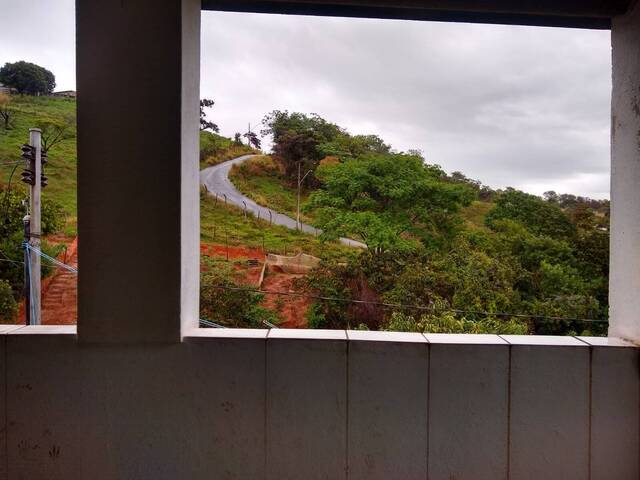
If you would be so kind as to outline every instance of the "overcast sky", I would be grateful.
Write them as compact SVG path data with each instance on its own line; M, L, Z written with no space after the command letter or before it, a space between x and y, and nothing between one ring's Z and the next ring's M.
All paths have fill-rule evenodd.
M440 164L447 172L458 170L493 187L513 186L539 195L548 189L598 198L609 197L609 142L611 73L609 32L563 29L261 15L203 12L201 96L217 101L209 115L227 136L246 129L249 122L255 126L271 109L314 112L356 134L377 133L397 150L420 149L429 163ZM75 89L73 0L0 0L3 22L0 32L0 63L22 59L40 64L55 72L59 89ZM30 17L32 27L27 35L23 20Z

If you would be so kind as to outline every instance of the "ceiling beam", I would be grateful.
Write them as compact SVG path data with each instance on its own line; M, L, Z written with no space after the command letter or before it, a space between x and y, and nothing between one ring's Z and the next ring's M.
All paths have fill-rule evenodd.
M611 25L611 18L625 13L634 0L487 0L483 2L468 0L277 0L203 0L203 9L208 10L326 16L377 18L455 22L525 25L600 29L609 29Z

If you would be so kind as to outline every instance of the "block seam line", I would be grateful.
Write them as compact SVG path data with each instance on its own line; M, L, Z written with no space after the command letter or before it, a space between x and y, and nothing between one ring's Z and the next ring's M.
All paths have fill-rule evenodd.
M427 352L427 376L426 383L427 395L426 403L427 401L426 410L426 480L429 480L430 472L430 457L429 459L430 451L430 425L431 409L430 411L431 403L431 354L431 344L426 344Z
M593 355L594 351L592 346L589 346L589 366L588 379L589 383L588 388L588 409L589 413L588 424L588 461L587 459L588 467L588 479L591 480L592 476L592 438L593 416L593 373L592 369L593 359Z
M512 350L513 346L509 343L508 348L507 393L507 439L506 452L507 456L506 461L506 478L510 480L511 474L511 420L512 400L511 396L512 388Z
M346 421L345 436L345 479L348 480L350 477L349 446L350 436L350 424L349 420L350 402L349 382L350 378L350 341L348 341L348 334L344 333L347 335L346 348L346 365L345 384L346 390L345 394L346 398L346 408L345 417Z

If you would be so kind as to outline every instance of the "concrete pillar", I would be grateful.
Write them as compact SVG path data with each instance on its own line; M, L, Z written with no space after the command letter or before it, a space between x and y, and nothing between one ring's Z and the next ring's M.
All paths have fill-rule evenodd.
M610 322L609 335L640 343L640 6L636 5L633 11L623 16L614 18L612 23L613 75L611 153L611 235L610 290Z
M197 326L198 310L199 209L198 204L198 134L200 2L196 0L169 0L159 5L155 0L107 1L76 0L77 29L79 258L79 304L78 335L81 342L120 343L163 343L180 342L182 330Z

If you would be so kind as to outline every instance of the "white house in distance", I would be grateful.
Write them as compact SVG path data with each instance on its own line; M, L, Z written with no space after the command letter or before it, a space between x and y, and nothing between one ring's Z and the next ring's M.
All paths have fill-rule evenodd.
M0 83L0 94L10 94L17 93L17 91L15 88L6 86L4 84Z
M75 99L77 94L78 93L74 90L66 90L64 91L60 91L54 92L53 91L52 96L57 97L71 98Z

